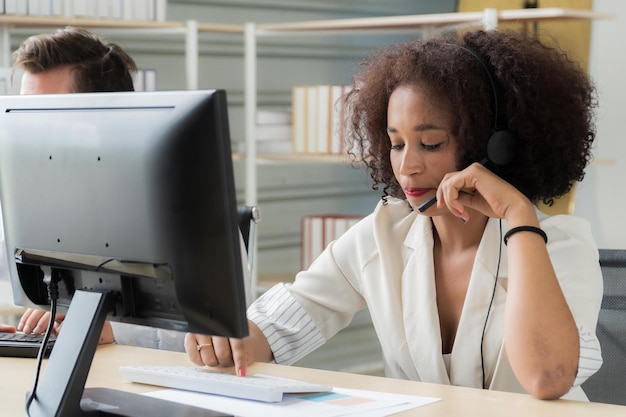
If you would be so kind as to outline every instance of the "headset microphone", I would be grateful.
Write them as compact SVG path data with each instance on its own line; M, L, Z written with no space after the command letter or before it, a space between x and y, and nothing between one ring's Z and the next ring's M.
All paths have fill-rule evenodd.
M493 99L494 113L494 119L493 132L489 138L487 144L487 156L479 162L483 165L490 163L496 166L502 166L510 163L516 154L517 146L517 141L514 134L505 127L506 125L503 120L503 115L500 109L501 97L501 89L493 72L484 60L472 49L466 46L455 44L448 44L446 45L457 47L466 51L476 58L483 68L486 75L489 81L491 94ZM424 212L437 202L436 195L416 208L420 212Z
M425 211L437 202L437 200L436 195L425 202L418 206L418 210L419 212L423 212Z

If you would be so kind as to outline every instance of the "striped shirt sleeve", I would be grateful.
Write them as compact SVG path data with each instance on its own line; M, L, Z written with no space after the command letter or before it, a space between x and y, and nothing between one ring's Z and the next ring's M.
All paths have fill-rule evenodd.
M579 386L584 382L592 375L599 370L603 362L600 347L598 340L593 334L583 327L581 325L578 329L579 333L580 347L579 362L577 375L573 386Z
M326 341L312 319L291 294L285 285L281 283L273 287L256 300L247 310L248 318L256 324L266 337L274 356L276 363L287 365L292 364L323 345Z

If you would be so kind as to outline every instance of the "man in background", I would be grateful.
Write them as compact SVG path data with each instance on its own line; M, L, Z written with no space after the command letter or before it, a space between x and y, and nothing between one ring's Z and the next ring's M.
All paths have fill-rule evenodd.
M95 92L134 91L133 74L138 70L135 62L120 46L106 41L86 29L71 27L67 27L50 34L42 34L28 37L13 54L13 67L11 75L12 81L17 73L21 74L21 83L20 94L41 94ZM34 324L36 317L41 317L45 312L28 310L18 327L28 333L40 333L45 330ZM0 227L0 277L9 277L3 229ZM0 323L0 332L16 332L16 327ZM41 319L41 325L45 327L45 321ZM26 320L32 315L31 321ZM2 221L0 213L0 225Z

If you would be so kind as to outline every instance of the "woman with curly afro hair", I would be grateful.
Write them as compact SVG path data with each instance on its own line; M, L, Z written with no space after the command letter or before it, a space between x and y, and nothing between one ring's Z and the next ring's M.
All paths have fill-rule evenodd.
M562 52L518 31L475 31L460 35L447 35L388 46L373 53L360 65L345 103L350 108L351 155L368 170L375 188L383 192L375 211L330 244L309 269L298 274L293 284L278 284L253 303L249 310L250 337L241 341L191 334L186 337L186 351L196 365L235 365L241 373L254 360L291 364L316 348L349 324L356 311L368 308L380 342L387 376L429 382L528 393L543 399L566 398L587 399L579 385L600 368L602 361L595 329L602 296L602 280L597 250L588 222L570 215L546 216L534 204L550 201L568 192L574 181L582 180L594 138L595 89L583 71ZM199 350L196 346L208 344L213 347Z

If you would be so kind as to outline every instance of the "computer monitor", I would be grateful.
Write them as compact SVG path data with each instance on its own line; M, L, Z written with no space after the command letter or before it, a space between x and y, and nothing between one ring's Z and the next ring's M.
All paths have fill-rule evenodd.
M178 330L240 338L247 335L243 271L225 91L221 90L192 91L101 93L0 97L0 199L15 304L29 307L50 308L45 280L59 282L59 308L68 312L31 407L31 415L81 415L80 402L87 376L105 319Z

